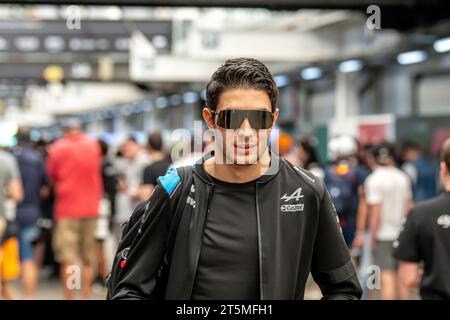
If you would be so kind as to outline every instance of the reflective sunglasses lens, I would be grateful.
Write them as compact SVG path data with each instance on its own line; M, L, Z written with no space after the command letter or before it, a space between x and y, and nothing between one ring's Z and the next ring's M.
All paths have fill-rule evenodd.
M226 109L219 112L218 117L217 124L221 127L228 129L240 129L242 122L246 119L248 119L250 126L254 129L266 129L272 126L273 119L273 115L271 112L262 110L230 110Z

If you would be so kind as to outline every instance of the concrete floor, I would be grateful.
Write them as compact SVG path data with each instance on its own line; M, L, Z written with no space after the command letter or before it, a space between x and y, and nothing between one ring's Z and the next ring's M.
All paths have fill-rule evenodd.
M61 284L56 278L49 278L48 274L44 270L41 274L34 300L63 300L63 293L62 289ZM92 289L90 300L105 300L106 294L106 289L98 286L94 285ZM23 299L21 283L20 280L13 280L10 285L12 289L13 289L17 299ZM79 300L80 290L77 290L77 295Z

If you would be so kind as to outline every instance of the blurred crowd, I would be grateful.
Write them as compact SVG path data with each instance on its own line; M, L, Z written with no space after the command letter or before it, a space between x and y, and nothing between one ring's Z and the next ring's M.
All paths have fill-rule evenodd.
M1 294L4 299L34 299L42 268L51 269L51 275L60 279L64 299L75 299L75 290L70 285L70 266L80 266L80 280L81 298L88 299L93 286L104 287L115 245L111 249L105 244L110 240L117 244L120 237L120 225L126 220L137 204L150 196L158 178L170 168L195 163L203 153L184 154L182 160L172 164L171 151L163 143L162 135L156 132L148 135L146 144L140 144L137 138L130 135L118 146L112 146L101 140L96 140L83 133L78 123L67 123L61 138L53 142L31 141L29 129L21 128L17 134L17 146L8 150L0 150L0 183L5 191L0 193L0 231L1 239L0 262ZM313 137L295 138L283 132L276 139L280 156L296 165L303 167L324 179L337 211L344 238L359 269L366 299L384 299L411 298L411 292L400 283L398 273L398 261L390 254L403 225L407 213L416 203L435 197L443 188L439 175L439 163L437 158L429 155L411 140L397 144L383 142L373 145L361 145L355 138L343 135L335 137L328 142L328 159L320 161L317 152L317 142ZM367 290L367 267L377 265L381 272L381 290ZM11 288L10 282L20 278L23 288L20 294Z

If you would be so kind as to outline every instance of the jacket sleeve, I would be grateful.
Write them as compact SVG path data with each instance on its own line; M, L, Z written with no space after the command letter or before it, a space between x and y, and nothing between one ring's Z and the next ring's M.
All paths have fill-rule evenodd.
M319 219L314 248L311 270L312 275L315 281L319 286L323 295L322 299L331 300L349 300L360 299L362 292L357 275L350 256L349 251L345 243L334 206L330 196L321 180L323 191L319 201Z
M108 298L112 300L151 300L158 283L158 275L164 262L167 235L170 227L174 201L178 198L177 189L181 182L174 172L170 171L166 176L160 177L152 195L146 204L147 208L143 209L138 207L131 216L129 222L124 228L123 235L118 248L111 276L116 278L109 280L113 282L109 287Z

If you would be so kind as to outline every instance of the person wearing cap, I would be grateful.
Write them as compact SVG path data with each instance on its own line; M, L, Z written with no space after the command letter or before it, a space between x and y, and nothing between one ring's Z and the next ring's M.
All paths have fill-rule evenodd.
M397 260L391 255L393 244L398 236L407 213L413 205L411 184L407 175L395 166L394 149L390 143L382 143L373 148L373 154L378 167L366 178L365 185L366 201L368 206L369 216L369 223L371 235L371 245L373 250L375 265L378 266L381 272L381 297L385 300L392 300L404 297L406 294L399 282L397 274L398 265Z
M359 198L363 184L367 174L355 160L355 156L357 151L357 144L356 139L348 135L340 135L331 139L328 144L328 150L332 163L325 168L325 182L330 192L331 197L338 214L344 237L347 245L351 247L355 236L358 208L360 199Z
M38 265L36 261L35 245L39 238L39 231L37 222L41 215L41 193L48 185L44 162L38 152L33 148L29 128L20 128L16 136L17 142L17 146L13 149L13 153L16 158L19 167L24 193L24 198L22 202L17 205L15 222L18 228L18 236L20 253L22 281L23 283L24 299L32 299L37 285L38 275Z
M48 156L47 171L49 177L55 185L55 204L54 211L56 223L53 240L53 246L56 258L61 265L61 279L64 290L64 298L73 300L75 285L69 280L75 271L74 266L80 258L82 263L81 276L81 292L83 300L89 298L93 273L93 265L96 259L97 253L95 234L99 205L103 193L101 171L101 152L98 142L84 134L77 120L70 120L64 125L62 137L51 145Z

